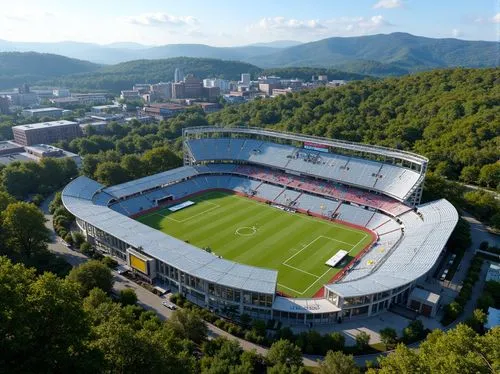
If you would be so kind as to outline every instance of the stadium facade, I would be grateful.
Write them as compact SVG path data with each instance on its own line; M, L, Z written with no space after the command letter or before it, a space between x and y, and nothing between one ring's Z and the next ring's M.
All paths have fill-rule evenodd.
M253 128L198 127L185 129L183 133L184 166L116 186L106 187L86 177L79 177L66 186L62 194L63 205L76 217L76 223L89 242L100 250L125 260L136 274L150 282L166 286L183 294L195 303L223 315L248 314L255 318L280 320L285 323L311 325L336 322L345 318L374 315L386 310L393 304L406 304L411 291L419 281L432 273L458 220L458 213L448 201L443 200L420 204L428 159L417 154L375 146ZM249 266L221 258L134 220L138 216L204 191L224 189L328 219L355 225L373 233L375 241L343 269L332 283L325 284L320 298L303 299L286 297L277 293L278 271Z

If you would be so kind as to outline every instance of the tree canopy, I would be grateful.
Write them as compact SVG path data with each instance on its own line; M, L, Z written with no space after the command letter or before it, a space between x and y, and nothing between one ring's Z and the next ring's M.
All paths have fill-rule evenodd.
M500 115L500 88L497 69L458 69L438 70L397 78L356 81L339 88L324 88L281 96L268 100L256 100L248 104L227 107L208 116L209 122L214 125L233 126L246 125L262 127L392 147L420 153L430 158L430 169L448 178L459 179L465 167L464 177L471 183L494 187L500 183L497 161L499 157L500 141L500 123L496 120Z

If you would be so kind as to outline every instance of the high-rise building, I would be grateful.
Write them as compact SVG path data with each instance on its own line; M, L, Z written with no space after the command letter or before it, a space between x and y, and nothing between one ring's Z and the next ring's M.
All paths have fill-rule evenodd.
M185 97L188 98L200 98L202 95L202 87L203 89L202 81L191 74L190 74L184 78L185 93Z
M171 82L163 83L165 82L161 82L154 84L150 85L150 92L152 95L154 99L170 99L172 96L172 84Z
M10 101L8 97L4 96L0 96L0 114L7 114L9 113L9 109Z
M180 82L184 80L184 74L182 69L180 68L176 68L174 74L174 83Z
M241 81L242 85L244 85L248 86L250 83L250 74L248 73L242 73L241 76Z
M184 82L178 82L173 84L172 85L172 96L170 96L174 99L181 99L185 98L185 87Z
M203 80L203 87L209 88L213 87L217 87L219 88L221 92L228 92L230 89L230 82L226 80L217 78L209 78Z

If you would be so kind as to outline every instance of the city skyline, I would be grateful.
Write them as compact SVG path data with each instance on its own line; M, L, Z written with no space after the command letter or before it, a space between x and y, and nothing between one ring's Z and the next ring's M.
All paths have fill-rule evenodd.
M316 1L313 6L302 1L282 1L266 2L259 0L252 2L251 7L243 7L239 4L223 1L212 2L209 7L200 0L193 0L182 3L147 0L140 3L111 0L104 2L88 0L85 7L76 1L47 0L42 4L34 0L27 0L17 4L1 0L0 29L0 39L12 41L41 42L75 41L102 44L130 42L151 45L191 43L219 46L233 46L284 40L307 42L337 36L354 36L398 32L406 32L426 37L497 41L500 35L500 0L483 0L471 2L392 0L360 0L354 4L347 2Z

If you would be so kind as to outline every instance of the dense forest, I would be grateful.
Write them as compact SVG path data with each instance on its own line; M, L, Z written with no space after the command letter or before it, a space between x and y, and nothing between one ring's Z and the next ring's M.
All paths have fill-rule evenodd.
M413 72L438 68L453 67L492 67L498 64L498 43L485 41L471 41L447 38L440 39L423 37L401 32L351 37L333 37L307 43L279 50L266 55L250 57L244 60L265 68L276 67L304 66L337 68L342 65L360 61L374 61L385 64L388 69L384 75L403 71L407 74Z
M9 88L14 87L26 82L32 83L38 81L66 75L96 71L100 68L100 65L86 61L74 59L54 54L46 54L31 52L0 52L0 88Z
M173 81L175 68L181 68L185 74L192 74L201 79L208 77L215 77L233 80L239 80L241 73L249 73L254 75L261 71L261 69L253 65L241 62L204 58L195 58L179 57L177 58L150 60L138 60L107 66L95 72L80 74L69 75L52 80L39 82L38 85L44 85L61 86L76 89L84 89L105 90L115 92L119 92L120 90L131 89L135 83L152 83Z
M273 76L278 76L284 79L295 79L293 78L301 79L307 82L311 81L313 76L317 78L318 75L327 75L328 80L359 80L367 78L369 77L366 75L341 71L336 69L326 68L298 67L289 67L285 68L276 68L264 69L261 73L261 75L266 76L272 75Z
M244 105L227 107L221 111L207 116L211 124L227 126L238 126L243 125L269 127L274 129L387 146L421 153L430 159L430 169L447 178L497 189L500 182L499 160L500 152L500 82L498 69L460 69L438 70L397 78L356 81L337 89L320 89L281 96L271 100L258 100Z

